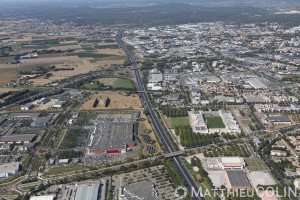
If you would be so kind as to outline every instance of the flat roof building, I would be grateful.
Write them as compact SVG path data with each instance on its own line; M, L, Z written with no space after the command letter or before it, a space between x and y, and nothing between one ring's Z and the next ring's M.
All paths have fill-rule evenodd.
M33 142L36 137L36 134L10 134L12 135L7 135L0 137L0 143L10 144L21 143L28 143Z
M293 123L292 122L289 118L290 117L284 116L270 116L269 118L268 116L266 120L271 123L274 124L284 124L288 125Z
M203 114L201 111L192 111L190 112L189 113L189 120L193 130L193 132L197 133L206 134L209 132L209 131L206 124L204 119Z
M74 200L98 200L100 195L99 192L99 185L92 185L88 186L81 186L77 187Z
M234 117L230 111L226 111L220 110L219 112L222 119L225 125L228 132L232 134L234 134L241 133L241 129L240 129L238 124Z
M209 158L207 162L208 166L208 168L213 169L227 169L225 170L234 169L244 169L246 165L246 164L243 158L237 157L223 157L219 158Z
M90 143L89 145L90 149L89 153L97 154L108 153L126 153L128 145L129 146L135 146L136 144L134 136L134 124L131 122L106 122L100 121L96 126L94 131L91 136Z
M44 196L35 196L30 198L30 200L53 200L54 199L54 195L46 195Z
M19 172L20 166L19 162L10 162L12 163L8 163L1 165L0 166L0 178L5 178Z

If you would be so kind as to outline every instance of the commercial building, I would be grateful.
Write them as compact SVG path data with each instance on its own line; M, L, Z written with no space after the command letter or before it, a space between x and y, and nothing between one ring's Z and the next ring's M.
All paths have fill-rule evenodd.
M89 153L93 154L114 153L126 153L127 151L127 147L131 146L135 146L136 144L134 136L134 126L135 125L130 122L104 122L102 121L98 123L97 124L91 136L89 146L90 148Z
M190 112L189 113L189 120L192 128L195 133L207 134L209 131L207 127L204 119L203 114L201 111L192 111Z
M150 181L141 181L143 182L136 183L125 187L120 189L121 191L120 190L121 195L120 195L123 200L159 200L157 191L154 184Z
M247 175L246 172L239 170L237 171L226 171L225 173L225 177L228 188L228 189L232 190L231 189L235 190L240 189L251 189L252 187L249 180Z
M0 178L5 178L19 172L20 166L19 162L10 162L12 163L8 163L6 164L0 165Z
M241 133L241 131L237 122L234 117L230 111L226 111L220 110L219 112L222 119L225 125L228 132L232 134L234 134Z
M221 158L212 158L207 160L208 168L213 169L221 169L225 170L234 169L244 169L246 165L246 164L243 158L235 157L223 157Z
M76 191L75 192L75 196L74 200L98 200L100 195L99 192L99 185L90 185L88 186L81 186L77 187Z

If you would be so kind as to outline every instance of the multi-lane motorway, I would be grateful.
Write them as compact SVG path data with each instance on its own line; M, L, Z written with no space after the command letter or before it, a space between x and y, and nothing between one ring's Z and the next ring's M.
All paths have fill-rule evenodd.
M166 152L169 153L175 152L175 151L159 122L153 110L144 87L143 79L137 64L134 56L127 48L121 40L121 31L119 31L117 35L116 39L121 48L125 51L132 65L132 68L136 81L137 88L140 94L141 101L143 102L144 107L148 110L149 114L149 118L152 123L155 130ZM195 182L186 169L183 164L179 157L173 157L172 160L178 172L181 176L184 181L190 192L192 191L193 187L197 193L198 189L198 188ZM193 199L200 199L204 200L206 198L202 197L193 197Z

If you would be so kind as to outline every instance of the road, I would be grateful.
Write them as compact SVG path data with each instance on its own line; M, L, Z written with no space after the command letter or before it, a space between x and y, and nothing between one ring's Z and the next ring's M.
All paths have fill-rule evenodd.
M155 130L166 152L169 153L175 152L175 151L159 122L150 102L149 101L147 94L144 88L144 86L143 79L137 64L134 56L127 48L121 40L121 31L119 31L117 35L116 39L121 48L125 51L132 65L132 69L135 77L137 88L139 92L141 100L146 110L147 109L149 113L149 118L152 123ZM194 188L196 192L198 187L195 182L186 169L183 164L179 157L174 157L172 158L171 158L174 165L180 175L184 181L190 192L191 190L192 192L192 188ZM200 199L204 200L206 198L202 197L193 197L193 199Z

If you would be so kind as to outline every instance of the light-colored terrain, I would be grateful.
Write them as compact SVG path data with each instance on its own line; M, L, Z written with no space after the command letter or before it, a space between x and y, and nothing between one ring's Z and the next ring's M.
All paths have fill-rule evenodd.
M135 94L135 95L126 96L126 93L122 92L116 92L107 91L103 92L99 92L98 94L94 94L90 99L90 100L86 102L81 106L79 110L101 110L118 109L122 109L139 108L142 106L141 103L139 96ZM93 105L96 98L99 100L98 106L95 108L93 108ZM105 107L105 102L108 97L111 101L108 107Z

